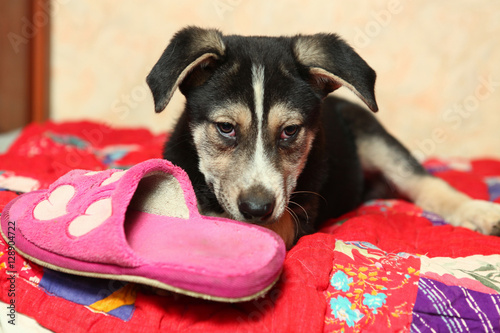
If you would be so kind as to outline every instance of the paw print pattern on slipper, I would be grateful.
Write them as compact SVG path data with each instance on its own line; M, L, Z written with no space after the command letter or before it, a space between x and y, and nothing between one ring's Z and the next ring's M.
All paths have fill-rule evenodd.
M67 214L67 206L69 202L75 194L76 190L72 185L61 185L52 191L48 198L49 199L44 200L37 204L33 211L33 215L37 220L44 221L48 221Z
M33 215L36 220L43 221L49 221L63 216L69 213L68 205L77 192L76 188L72 185L66 184L57 187L50 193L48 198L38 203L34 208ZM94 229L98 227L108 219L112 214L112 207L111 198L108 197L91 203L83 213L72 220L69 224L68 231L71 236L77 237L82 236ZM118 171L112 173L109 177L103 180L99 187L102 187L113 183L117 181L124 175L126 171ZM96 172L88 172L83 176L93 176L102 173L101 170Z
M99 200L93 203L89 206L85 212L85 215L81 215L75 218L70 224L68 228L68 232L73 236L78 237L83 235L98 227L109 218L112 214L112 207L111 198L104 198L106 199Z
M121 178L124 175L126 171L119 171L115 172L108 178L101 183L100 186L105 186L115 182Z

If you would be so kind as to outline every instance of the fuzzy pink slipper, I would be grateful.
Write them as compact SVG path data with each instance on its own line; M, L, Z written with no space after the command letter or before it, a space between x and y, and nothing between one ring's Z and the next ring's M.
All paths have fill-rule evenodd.
M264 228L231 220L203 216L198 213L195 195L188 177L183 170L162 159L153 159L141 163L125 171L113 169L99 172L73 170L59 179L46 190L35 191L21 195L6 206L1 216L2 234L6 240L12 240L20 254L43 266L66 273L136 282L193 296L228 302L244 301L263 295L279 278L285 254L285 246L280 237L271 231Z

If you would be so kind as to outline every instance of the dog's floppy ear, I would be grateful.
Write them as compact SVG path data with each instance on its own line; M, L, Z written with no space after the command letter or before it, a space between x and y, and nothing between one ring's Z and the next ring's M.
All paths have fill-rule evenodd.
M329 93L337 89L341 86L345 86L355 93L372 111L376 112L378 108L375 98L374 89L376 74L374 70L345 42L341 38L334 34L317 34L313 35L299 35L292 38L293 51L297 61L309 69L309 78L312 85L326 96Z
M216 60L223 56L225 51L225 46L222 40L222 35L218 30L212 29L204 29L197 27L187 27L176 33L163 53L147 77L146 81L152 92L155 105L155 111L159 112L163 111L169 102L176 88L180 86L181 92L191 86L203 83L208 77L208 69L212 68Z

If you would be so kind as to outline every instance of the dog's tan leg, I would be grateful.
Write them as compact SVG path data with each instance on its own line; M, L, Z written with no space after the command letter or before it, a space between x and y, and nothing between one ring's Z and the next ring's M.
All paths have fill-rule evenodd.
M379 136L377 137L365 137L357 140L358 150L361 160L364 169L382 172L384 176L396 189L400 193L407 197L425 210L441 215L446 221L455 226L461 226L487 234L500 235L500 204L479 200L475 200L463 193L458 191L442 180L427 173L407 151L391 137Z
M475 230L485 234L497 234L500 226L500 205L482 200L475 200L471 198L463 193L456 190L444 181L431 175L410 180L410 181L402 187L408 187L406 193L411 200L424 209L438 214L444 217L446 221L455 226L460 226Z

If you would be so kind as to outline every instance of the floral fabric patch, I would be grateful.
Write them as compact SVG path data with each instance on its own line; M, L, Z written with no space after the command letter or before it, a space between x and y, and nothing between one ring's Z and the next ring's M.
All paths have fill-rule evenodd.
M384 327L391 331L409 328L412 318L412 310L417 294L420 264L420 259L416 256L403 253L394 254L388 253L368 243L362 242L345 242L338 240L335 246L335 257L332 267L329 288L324 292L328 305L324 328L324 332L356 332L375 327Z

